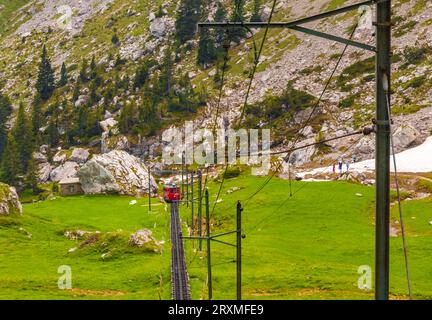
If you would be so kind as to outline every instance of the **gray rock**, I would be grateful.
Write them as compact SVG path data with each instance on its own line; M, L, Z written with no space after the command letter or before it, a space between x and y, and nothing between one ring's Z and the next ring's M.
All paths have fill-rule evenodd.
M50 179L50 175L52 170L52 166L49 163L45 162L47 163L42 163L38 165L38 179L39 183L47 183Z
M82 96L79 96L75 103L75 107L80 107L84 106L87 102L88 101L88 97L84 95L80 95Z
M33 155L34 160L38 163L46 163L47 161L47 157L43 154L39 152L34 152Z
M421 135L420 134L415 128L409 125L400 125L393 133L393 139L396 151L397 152L413 146L417 144L422 141L419 141Z
M141 195L149 193L148 178L148 171L146 167L139 158L137 158L124 151L115 150L108 153L100 155L94 155L92 159L87 162L79 171L78 175L83 189L86 194L94 194L117 193L125 195ZM158 187L152 175L150 178L150 192L155 193Z
M58 182L64 179L77 177L77 173L79 168L79 165L75 162L68 161L56 168L50 173L50 177L51 181L56 182Z
M147 229L142 229L144 230L139 230L130 236L129 243L130 244L128 245L141 247L148 243L154 242L154 240L152 236L152 231Z
M98 123L103 131L104 132L108 132L111 128L116 127L118 122L114 119L112 117Z
M0 215L18 214L22 214L22 206L19 200L19 197L17 193L15 188L8 185L0 182Z
M77 163L82 164L86 162L90 155L89 151L85 149L81 148L74 148L71 156L70 160Z
M56 153L53 158L53 163L56 164L63 164L66 160L67 157L65 151L60 151Z

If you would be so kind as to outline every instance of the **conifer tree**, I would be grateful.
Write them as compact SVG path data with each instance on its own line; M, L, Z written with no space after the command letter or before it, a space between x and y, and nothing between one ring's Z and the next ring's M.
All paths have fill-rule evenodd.
M173 67L172 54L171 47L169 46L165 49L164 57L161 68L161 72L159 78L159 83L158 88L160 92L158 93L162 96L168 96L171 90L172 85Z
M17 176L21 170L17 147L13 134L9 134L2 158L1 165L0 176L0 180L10 185L15 186L17 185Z
M51 117L47 130L47 136L48 144L52 147L56 146L59 142L59 134L57 121L53 118L55 117Z
M232 14L231 21L238 22L244 22L245 18L244 17L244 7L245 1L243 0L234 0L234 9ZM238 43L246 36L246 30L243 28L232 28L230 31L230 35L231 41Z
M201 0L181 0L176 20L176 37L179 42L182 43L192 39L196 33L198 20L199 22L200 12Z
M254 0L254 3L253 10L251 18L251 22L262 22L260 13L261 9L261 0Z
M12 131L13 136L16 143L21 171L18 173L26 173L28 166L29 161L32 155L33 147L32 130L31 125L27 117L25 110L24 105L21 103L19 108L15 125Z
M64 62L63 62L61 67L60 78L57 85L58 87L62 87L66 85L68 81L68 74L67 69Z
M36 163L36 162L33 156L30 160L29 162L28 169L26 177L26 181L27 187L32 188L32 192L35 196L39 191L38 184L38 171Z
M90 79L92 80L96 79L97 75L97 65L95 61L95 57L93 54L92 59L90 65Z
M31 117L32 127L33 139L36 145L40 142L40 129L42 126L42 115L41 106L42 102L40 97L37 93L36 96L32 104L32 108Z
M54 71L53 70L49 59L47 53L46 46L44 45L42 50L41 61L39 65L38 80L37 78L36 88L42 100L46 100L50 98L54 91L55 87Z
M119 127L120 132L124 134L129 133L134 123L134 105L131 103L125 105L121 111L121 112L118 125Z
M10 101L8 97L4 96L0 93L0 160L1 162L2 155L6 146L8 133L8 129L7 124L12 113L12 107Z
M198 48L197 61L198 64L207 69L216 59L216 55L215 40L213 36L211 31L207 30L201 30L200 33L199 44Z
M83 59L82 66L81 64L81 69L79 75L79 81L82 83L88 82L89 78L87 71L88 67L88 63L86 59Z

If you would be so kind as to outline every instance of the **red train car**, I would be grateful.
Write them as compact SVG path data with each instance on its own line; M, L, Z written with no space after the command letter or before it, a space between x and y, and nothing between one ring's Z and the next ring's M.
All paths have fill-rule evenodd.
M174 184L168 184L163 187L164 196L164 200L169 203L176 201L180 201L181 200L181 196L180 187L179 187Z

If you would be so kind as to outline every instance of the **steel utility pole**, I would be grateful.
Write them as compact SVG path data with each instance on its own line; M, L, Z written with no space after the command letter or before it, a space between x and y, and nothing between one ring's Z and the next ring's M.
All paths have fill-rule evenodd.
M204 22L197 24L202 28L213 28L217 27L224 28L285 28L363 49L376 54L376 173L376 244L375 250L376 254L375 269L375 298L381 300L388 299L389 293L389 221L390 165L390 135L389 116L387 111L385 85L390 89L391 57L391 0L367 0L361 2L289 22ZM361 6L376 5L376 46L337 36L302 26L304 24L359 9ZM384 83L386 77L389 83Z
M242 264L241 260L242 254L242 248L241 243L242 239L241 228L241 214L243 210L240 201L238 201L237 206L237 228L236 232L237 240L237 262L237 284L236 282L237 290L237 300L241 300L242 298L241 290L242 286L242 279L241 268Z
M388 300L389 296L389 232L390 200L390 121L386 102L391 100L387 95L385 88L390 88L391 58L391 0L377 2L376 25L376 42L377 46L376 61L376 155L376 239L375 266L375 298L378 300Z
M185 153L183 150L182 154L182 158L181 171L181 192L182 200L184 197L184 174L185 158Z
M191 175L191 213L192 223L191 223L193 226L194 212L194 173L192 170Z
M202 237L202 173L200 169L198 172L198 217L198 227L199 237ZM202 251L202 241L200 238L199 243L199 250Z
M210 223L209 202L209 195L208 190L205 190L205 195L206 217L206 234L207 250L207 254L208 276L208 294L209 300L212 300L212 277L211 258L211 250L210 243L211 245L210 230Z

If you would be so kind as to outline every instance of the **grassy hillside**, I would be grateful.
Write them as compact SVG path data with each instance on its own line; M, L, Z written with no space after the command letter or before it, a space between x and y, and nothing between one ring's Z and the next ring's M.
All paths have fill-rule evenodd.
M31 298L36 299L170 299L170 266L169 217L163 205L154 202L152 214L147 213L147 199L139 199L136 205L129 205L130 197L103 196L97 197L78 196L25 205L23 217L0 218L0 247L8 249L0 251L0 299ZM344 182L324 182L320 183L292 182L294 196L289 198L289 181L274 178L267 187L248 203L244 201L243 226L246 237L243 242L243 280L244 299L372 299L374 293L357 289L358 267L362 265L374 266L374 241L373 188ZM414 297L419 299L432 298L432 278L430 274L432 231L429 223L432 219L431 198L418 201L406 201L404 206L410 267ZM245 200L265 179L243 175L226 181L213 217L213 233L235 229L235 205L238 200ZM235 299L235 249L214 242L212 248L214 298L219 299ZM203 253L196 253L197 242L185 241L193 299L207 298L205 244ZM407 294L401 237L391 238L391 298L406 298ZM166 240L161 254L129 247L126 242L130 234L141 228L151 229L157 240ZM67 239L63 234L65 230L102 231L101 241L79 248L82 242ZM72 291L57 289L57 268L62 265L72 266ZM190 222L190 211L182 205L181 215L185 225ZM219 185L213 182L208 184L213 203ZM392 212L392 225L397 227L397 211ZM239 186L241 190L228 194L226 190ZM221 240L235 242L234 237L228 236ZM67 252L74 247L79 247L73 253Z
M0 252L1 262L0 299L78 299L82 298L97 299L159 299L159 293L164 300L170 298L170 260L168 254L145 252L127 245L129 235L140 228L150 228L157 240L167 239L167 221L164 206L154 206L151 214L141 205L148 202L141 199L134 207L129 205L130 197L72 197L65 199L58 199L25 206L25 215L21 218L0 218L0 247L7 249ZM67 252L71 248L80 246L81 241L68 240L63 234L64 230L101 231L103 243L99 243L78 249L71 253ZM57 281L60 276L56 271L60 265L72 266L72 290L65 291L57 289ZM102 258L103 253L110 253ZM166 244L163 249L169 248Z
M12 0L14 1L6 0L0 0L0 34L4 32L8 27L8 23L9 19L13 16L14 12L21 7L29 2L29 0Z

